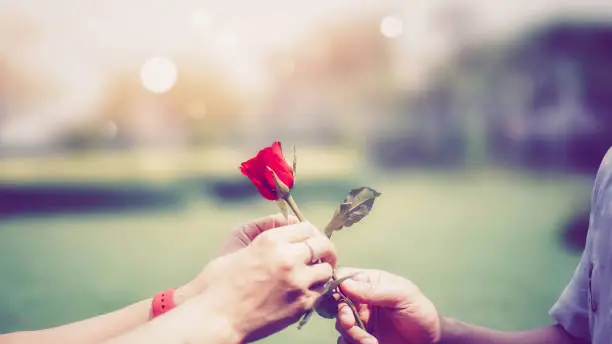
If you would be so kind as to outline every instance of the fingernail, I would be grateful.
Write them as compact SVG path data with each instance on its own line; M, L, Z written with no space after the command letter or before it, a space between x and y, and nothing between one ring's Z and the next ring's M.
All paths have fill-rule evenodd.
M342 307L342 310L341 310L344 316L350 316L352 315L352 311L349 310L349 308L345 306L346 307Z

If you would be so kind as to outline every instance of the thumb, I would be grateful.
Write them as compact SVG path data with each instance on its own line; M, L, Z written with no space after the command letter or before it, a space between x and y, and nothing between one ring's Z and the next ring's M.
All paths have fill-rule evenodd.
M348 279L341 284L341 289L348 298L355 302L359 303L388 308L392 308L405 301L406 295L397 291L392 290L381 285L376 285L371 282L365 282Z

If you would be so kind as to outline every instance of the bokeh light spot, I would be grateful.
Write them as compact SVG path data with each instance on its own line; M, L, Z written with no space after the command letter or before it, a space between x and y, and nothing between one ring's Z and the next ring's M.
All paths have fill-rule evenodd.
M143 87L148 90L155 93L164 93L172 89L177 79L177 69L174 63L166 57L152 57L145 61L141 68L140 75Z
M401 19L393 16L387 16L382 19L380 27L380 30L383 35L389 38L394 38L400 36L403 32L403 24Z

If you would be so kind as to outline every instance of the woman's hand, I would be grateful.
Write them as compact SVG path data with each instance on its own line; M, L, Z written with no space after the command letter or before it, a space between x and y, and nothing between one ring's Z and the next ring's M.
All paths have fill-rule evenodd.
M272 229L298 223L298 219L294 216L289 216L288 220L281 213L257 219L234 228L230 233L227 240L222 246L217 256L222 256L232 253L249 246L256 237L265 232ZM210 282L208 276L203 270L200 274L186 284L180 287L175 291L174 298L174 302L177 306L187 301L187 300L200 294L206 289Z
M219 252L219 256L235 252L250 245L253 240L259 235L268 230L292 224L296 224L299 222L297 218L291 215L288 219L279 213L255 220L237 227L232 230L226 242L221 248Z
M311 308L319 294L320 287L331 278L337 257L332 243L310 223L301 223L272 229L259 234L249 246L232 254L223 256L213 261L204 269L203 274L209 282L207 288L198 298L211 309L202 311L211 311L222 315L230 321L238 334L246 341L257 340L278 331L295 322L303 312ZM320 258L323 263L310 264Z

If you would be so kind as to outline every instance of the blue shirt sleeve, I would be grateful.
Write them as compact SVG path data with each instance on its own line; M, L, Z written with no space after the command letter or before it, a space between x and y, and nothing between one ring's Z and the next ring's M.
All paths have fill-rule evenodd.
M612 184L612 149L610 149L605 156L597 174L594 185L591 201L590 219L589 228L587 236L587 243L579 264L576 269L572 278L553 307L550 312L551 316L570 334L575 337L587 340L591 340L591 335L589 318L591 303L590 297L591 293L591 275L593 270L592 259L592 250L594 237L593 232L593 228L598 225L598 218L602 211L603 200L606 188Z
M589 276L590 264L588 260L586 250L585 250L571 280L550 311L550 314L557 322L561 326L570 334L575 337L590 340L589 310Z

